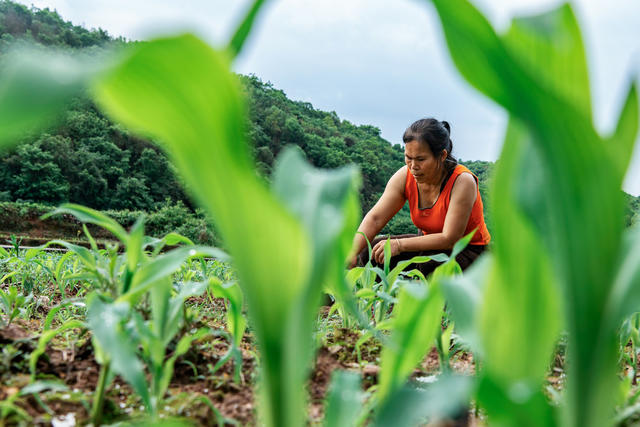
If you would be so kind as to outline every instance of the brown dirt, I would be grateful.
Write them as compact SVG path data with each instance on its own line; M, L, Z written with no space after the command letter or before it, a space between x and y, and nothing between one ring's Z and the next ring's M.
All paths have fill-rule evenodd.
M253 338L247 333L243 339L242 383L236 384L233 380L234 369L232 363L227 363L214 375L209 375L210 369L227 352L228 344L223 337L208 337L194 344L188 353L176 361L174 374L165 400L168 414L188 417L199 425L216 425L216 415L202 399L207 398L224 417L236 420L241 425L254 425L256 416L253 387L256 375ZM73 346L61 348L53 342L38 362L37 369L39 379L61 379L78 398L68 399L67 393L42 393L42 398L56 415L74 414L80 425L87 422L92 396L98 380L99 370L90 341L85 337ZM318 350L307 387L309 392L309 422L317 425L323 418L324 400L333 371L337 369L357 371L363 375L363 390L377 383L381 346L373 339L362 345L362 366L356 362L355 344L360 337L359 333L338 327L328 339L327 345ZM107 401L105 405L105 420L116 421L140 413L141 404L127 383L116 377L107 390ZM26 358L36 345L40 321L27 322L19 320L10 326L0 329L0 344L19 348ZM14 394L29 381L28 363L15 364L13 360L10 372L0 373L0 400ZM49 425L50 417L33 396L17 398L16 404L32 417L34 425ZM475 367L471 354L459 353L452 358L452 368L457 372L474 373ZM437 352L433 349L412 376L439 372ZM193 327L207 326L221 329L220 319L212 317L203 317ZM193 304L211 303L200 296L189 301ZM220 301L215 300L216 309L224 310Z

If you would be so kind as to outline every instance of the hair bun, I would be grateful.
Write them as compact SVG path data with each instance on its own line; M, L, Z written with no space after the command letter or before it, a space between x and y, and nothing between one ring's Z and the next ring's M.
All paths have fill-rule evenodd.
M441 122L442 124L450 134L451 130L449 123L447 121L443 121Z

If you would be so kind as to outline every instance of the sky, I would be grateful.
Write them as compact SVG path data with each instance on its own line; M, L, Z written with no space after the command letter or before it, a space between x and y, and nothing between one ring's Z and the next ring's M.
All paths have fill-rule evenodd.
M496 160L501 148L507 117L502 109L469 86L456 71L448 54L434 8L425 0L272 0L262 13L241 55L234 64L235 71L245 74L253 74L281 89L292 99L310 102L318 109L335 112L342 118L357 124L369 124L380 128L383 137L393 143L400 143L403 130L415 120L424 117L434 117L451 123L454 156L466 160ZM223 46L250 2L246 0L148 0L20 0L23 4L58 10L63 18L88 28L103 28L113 35L138 40L185 31L193 31L214 46ZM630 82L640 75L640 5L637 0L574 0L572 4L580 22L588 55L595 122L599 131L606 133L612 129ZM474 2L500 30L506 29L512 16L541 12L558 5L559 0L475 0ZM623 188L632 194L640 196L640 138Z

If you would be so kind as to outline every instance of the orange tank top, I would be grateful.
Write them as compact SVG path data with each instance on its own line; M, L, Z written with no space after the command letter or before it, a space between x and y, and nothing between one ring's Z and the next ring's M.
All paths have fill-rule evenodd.
M407 169L407 175L405 185L405 196L409 203L411 218L414 224L421 230L423 234L429 234L442 232L446 215L448 210L453 186L458 176L462 173L466 172L471 173L468 168L462 165L457 165L439 195L434 205L430 208L420 209L417 184L413 175ZM468 223L464 232L465 235L478 228L469 244L476 245L487 245L490 241L491 237L484 221L483 210L483 205L478 187L476 198ZM472 174L476 181L478 185L478 178Z

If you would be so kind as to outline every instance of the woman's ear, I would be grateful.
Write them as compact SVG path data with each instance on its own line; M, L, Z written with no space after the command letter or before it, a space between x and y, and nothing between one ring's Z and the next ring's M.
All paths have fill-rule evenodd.
M441 160L443 163L446 159L448 155L448 152L445 148L442 152L441 156Z

